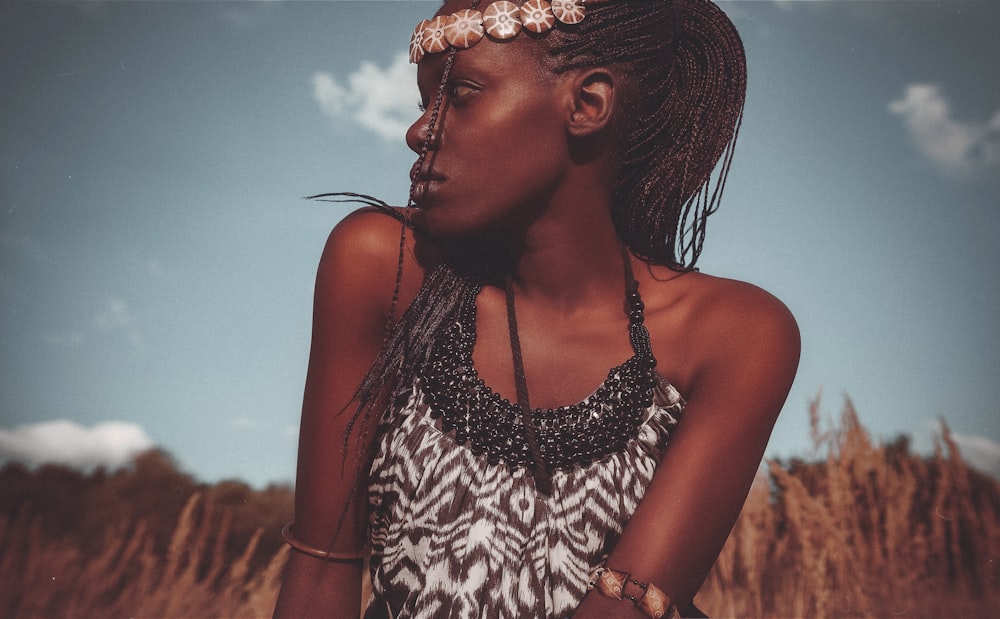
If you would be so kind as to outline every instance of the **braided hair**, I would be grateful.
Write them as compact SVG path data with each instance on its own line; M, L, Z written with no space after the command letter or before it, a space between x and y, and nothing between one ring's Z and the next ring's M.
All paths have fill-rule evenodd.
M624 113L620 113L619 183L613 195L612 212L618 235L634 253L652 262L682 269L693 269L703 247L707 217L717 210L741 122L746 88L746 60L740 36L724 12L707 0L627 0L588 4L587 17L570 32L556 28L540 41L548 47L555 73L599 65L621 67L625 83ZM721 156L722 161L715 186L709 180Z
M587 18L575 26L554 28L538 40L547 47L553 72L562 72L599 65L620 67L625 81L623 109L619 113L620 181L613 194L612 213L618 235L632 252L652 262L683 270L693 269L704 244L706 218L717 210L741 122L746 89L746 60L740 37L726 14L709 0L615 0L587 5ZM395 377L402 388L409 384L437 335L434 325L455 306L462 285L452 266L442 266L429 276L417 298L399 321L394 323L381 352L359 390L360 401L371 403L377 396L376 391ZM452 48L434 105L427 135L433 134L448 74L456 52ZM722 161L714 187L710 177L721 157ZM429 144L425 139L419 157L424 158Z
M612 197L612 214L617 233L632 252L650 262L682 270L692 270L702 250L707 217L717 210L739 130L746 88L746 60L740 37L726 14L708 0L614 0L587 5L587 18L577 25L557 27L538 39L548 52L551 71L558 73L595 66L614 66L622 73L624 97L617 121L620 178ZM385 385L408 390L470 283L455 270L461 265L440 264L427 275L421 290L400 319L393 321L401 278L402 252L409 220L402 218L400 261L386 341L355 395L358 406L343 438L345 458L352 432L359 418L382 414L395 400ZM456 52L453 48L449 54L418 161L425 158L438 121L445 86ZM400 216L381 200L355 194L322 194L319 199L345 196ZM353 438L360 446L366 443L365 431ZM710 177L722 158L714 187Z

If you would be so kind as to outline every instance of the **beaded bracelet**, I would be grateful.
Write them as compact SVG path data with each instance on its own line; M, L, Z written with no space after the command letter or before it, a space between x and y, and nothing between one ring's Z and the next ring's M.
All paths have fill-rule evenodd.
M348 552L338 552L322 549L306 544L294 537L292 531L293 523L289 522L283 528L281 532L282 539L293 549L311 557L326 561L337 562L349 562L362 560L371 554L371 547L367 544L359 550Z
M676 606L671 603L669 596L653 584L641 582L630 577L629 573L612 569L602 565L594 571L589 587L604 596L614 599L631 601L643 614L652 619L679 619L680 616ZM635 595L626 590L630 585L634 585L638 590Z

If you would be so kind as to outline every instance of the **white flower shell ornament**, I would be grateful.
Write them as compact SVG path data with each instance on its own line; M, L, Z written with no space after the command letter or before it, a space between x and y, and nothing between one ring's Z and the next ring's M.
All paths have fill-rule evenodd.
M514 38L523 28L537 34L543 33L555 26L556 22L571 25L581 22L586 15L585 0L529 0L520 6L508 0L500 0L488 6L483 12L473 9L464 9L447 16L438 16L430 20L424 20L417 25L412 34L409 49L409 62L416 64L427 54L439 53L449 48L466 49L476 44L485 36L500 41Z

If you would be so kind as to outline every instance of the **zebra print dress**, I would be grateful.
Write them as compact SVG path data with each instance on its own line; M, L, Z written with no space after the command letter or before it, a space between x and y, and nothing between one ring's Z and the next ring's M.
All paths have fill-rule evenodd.
M585 596L590 575L612 549L650 481L669 434L677 422L684 403L673 387L661 380L637 437L622 451L588 466L555 471L551 496L536 493L528 469L490 463L487 457L457 443L430 414L425 395L417 385L384 433L373 465L370 486L373 591L366 618L487 618L569 617Z
M591 572L608 556L643 495L685 404L677 390L636 356L610 371L607 380L583 403L559 409L534 411L535 427L545 462L552 465L552 494L536 492L517 407L490 390L479 378L471 362L475 335L475 293L474 289L411 388L402 394L382 424L369 480L372 594L365 618L569 618L584 598Z

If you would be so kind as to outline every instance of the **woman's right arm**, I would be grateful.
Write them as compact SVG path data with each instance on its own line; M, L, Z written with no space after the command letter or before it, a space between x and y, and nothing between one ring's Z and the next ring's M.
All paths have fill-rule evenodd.
M356 409L354 393L380 349L388 319L397 269L400 222L382 213L367 208L347 216L331 233L319 265L315 290L312 342L301 417L295 498L294 537L307 546L347 554L367 545L367 471L359 470L367 446L353 440L360 435L373 439L376 419L354 426L344 453L345 433ZM275 618L332 617L359 617L361 601L362 561L327 561L293 550L274 612ZM404 308L420 286L422 271L407 251L399 308Z

